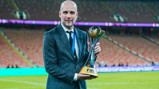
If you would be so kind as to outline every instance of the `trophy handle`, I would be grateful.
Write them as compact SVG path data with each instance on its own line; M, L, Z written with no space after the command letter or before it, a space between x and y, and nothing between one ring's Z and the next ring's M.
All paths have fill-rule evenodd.
M93 49L91 52L90 63L90 67L93 68L94 68L94 63L96 59L95 55L94 48Z
M93 43L91 39L90 44L90 48L88 56L86 61L84 65L85 66L89 66L93 68L94 61L96 60L96 56L94 54L94 47L95 45L91 43ZM89 62L90 65L88 65L88 61L90 61L90 64Z

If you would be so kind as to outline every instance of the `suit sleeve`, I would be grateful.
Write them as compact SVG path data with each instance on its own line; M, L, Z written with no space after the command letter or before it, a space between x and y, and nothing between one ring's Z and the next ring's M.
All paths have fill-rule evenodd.
M45 33L44 38L43 49L43 53L44 61L46 72L50 74L50 75L60 79L67 82L73 82L74 74L75 73L71 73L68 71L66 71L60 68L57 64L57 59L55 49L56 48L54 43L53 39L50 38L50 34L49 33Z

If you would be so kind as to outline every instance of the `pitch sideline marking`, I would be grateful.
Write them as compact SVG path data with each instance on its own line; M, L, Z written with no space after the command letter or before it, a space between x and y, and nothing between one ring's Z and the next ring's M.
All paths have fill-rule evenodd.
M38 85L45 86L45 84L41 83L32 82L26 81L12 80L0 79L0 81L12 82L21 83L27 84Z

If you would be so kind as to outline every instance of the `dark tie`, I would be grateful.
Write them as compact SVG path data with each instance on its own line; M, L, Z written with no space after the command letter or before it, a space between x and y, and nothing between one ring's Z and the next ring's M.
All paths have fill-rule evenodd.
M72 31L66 31L66 33L68 33L69 34L69 37L68 38L69 38L69 42L70 42L71 48L72 49L72 43L73 43L73 39L71 35L72 35L73 32ZM75 48L74 48L74 53L73 54L74 54L74 58L77 59L76 52ZM74 46L75 47L75 46Z
M71 34L74 32L70 31L67 31L65 32L69 34L69 38L68 36L71 47L72 49L72 42L73 40Z

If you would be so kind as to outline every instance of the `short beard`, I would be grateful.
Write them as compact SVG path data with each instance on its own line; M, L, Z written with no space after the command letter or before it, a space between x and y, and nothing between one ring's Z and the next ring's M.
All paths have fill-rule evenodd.
M72 29L73 25L74 24L70 25L62 24L68 29Z

